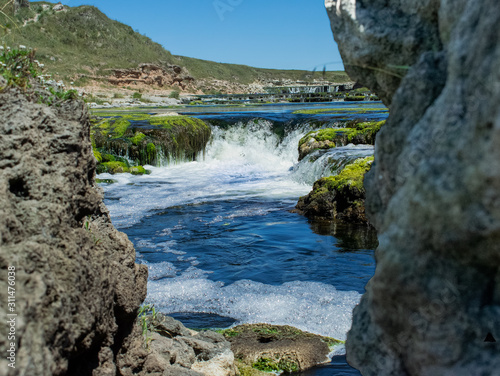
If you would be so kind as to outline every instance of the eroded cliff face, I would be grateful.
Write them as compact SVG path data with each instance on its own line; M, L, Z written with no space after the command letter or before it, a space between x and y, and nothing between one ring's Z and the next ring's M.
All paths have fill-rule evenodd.
M365 375L492 375L500 373L500 195L500 32L500 9L496 0L432 0L418 1L390 0L327 0L326 4L332 24L332 29L349 74L353 78L377 92L390 108L390 118L377 136L374 165L365 178L367 213L378 231L380 244L376 252L377 268L354 315L353 325L347 340L348 361Z
M138 309L146 294L147 268L135 264L135 251L127 236L114 228L102 200L102 192L94 183L95 161L91 149L87 108L82 101L64 101L59 106L49 107L31 102L17 89L6 88L0 94L0 311L4 319L9 312L15 320L15 339L7 340L8 325L1 325L0 341L2 374L15 375L117 375L115 361L125 339L133 329ZM8 306L8 267L15 269L15 301L15 305ZM14 368L8 366L7 351L11 346L15 344Z

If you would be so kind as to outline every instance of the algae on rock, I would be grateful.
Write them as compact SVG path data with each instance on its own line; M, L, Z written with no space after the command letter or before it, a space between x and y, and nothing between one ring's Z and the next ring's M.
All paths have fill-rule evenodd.
M305 332L290 326L286 326L263 324L244 324L222 331L225 338L231 342L231 348L239 362L240 373L250 375L258 375L262 373L254 371L275 372L283 372L288 373L300 371L310 368L318 364L327 362L331 347L343 342L329 337L325 337Z
M122 113L116 114L108 113L106 118L95 119L92 129L92 137L96 148L101 152L105 152L120 156L125 156L139 165L159 165L164 160L171 162L189 160L195 160L198 154L204 150L211 134L211 129L206 123L199 119L187 116L154 116L142 113Z
M374 159L373 157L359 158L354 162L346 166L338 175L322 178L314 183L312 191L307 195L300 198L296 206L296 212L305 215L306 217L318 219L341 220L354 223L368 223L365 213L364 201L365 197L365 190L363 184L364 175L368 172Z
M351 121L346 123L344 128L328 128L312 131L305 135L299 142L298 151L299 149L299 161L312 152L319 149L328 149L349 144L370 144L374 146L376 135L386 121L382 121L361 122L355 121Z

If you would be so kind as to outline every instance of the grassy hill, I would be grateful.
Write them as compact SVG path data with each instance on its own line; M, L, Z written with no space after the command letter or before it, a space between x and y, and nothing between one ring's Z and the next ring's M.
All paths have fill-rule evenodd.
M216 79L248 84L258 79L280 79L307 80L324 78L329 81L340 82L351 81L344 72L326 72L324 76L321 72L312 73L308 71L264 69L232 64L226 64L173 55L159 44L122 23L112 20L92 5L67 8L63 11L56 12L52 8L55 4L46 2L32 2L29 8L23 8L14 16L12 0L0 0L0 43L7 45L24 45L36 48L38 59L46 65L48 72L62 79L75 81L78 74L97 76L107 76L110 69L125 68L134 68L141 63L155 63L161 65L175 64L186 68L195 79Z

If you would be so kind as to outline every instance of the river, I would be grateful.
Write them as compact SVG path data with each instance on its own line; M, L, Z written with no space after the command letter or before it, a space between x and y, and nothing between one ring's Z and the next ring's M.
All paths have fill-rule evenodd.
M100 179L114 179L116 183L102 185L114 225L129 236L137 251L137 261L148 266L149 274L147 302L155 305L161 312L172 315L191 328L222 328L241 323L268 323L294 326L303 330L344 340L351 324L352 310L359 301L365 285L374 272L375 265L373 251L376 246L376 234L364 227L310 221L299 215L291 212L299 197L308 193L317 178L331 174L332 157L338 161L337 168L348 160L373 154L372 146L348 146L298 162L297 142L307 131L353 118L384 119L388 113L355 110L366 108L383 108L379 103L337 103L309 105L271 105L241 108L199 107L186 109L185 113L201 118L212 125L213 136L205 151L198 156L197 161L177 161L161 167L147 166L153 173L141 176L100 174ZM343 375L360 375L346 364L343 346L335 350L332 363L302 374L310 376ZM296 114L297 109L335 109L331 114Z

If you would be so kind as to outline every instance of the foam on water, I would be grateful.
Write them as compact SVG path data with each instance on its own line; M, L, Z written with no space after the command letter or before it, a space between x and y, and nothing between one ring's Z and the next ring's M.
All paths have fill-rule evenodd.
M303 330L344 340L351 324L352 310L359 301L361 294L351 291L337 291L333 286L317 282L305 282L297 281L275 286L247 280L241 280L227 286L218 281L212 281L206 278L198 278L204 272L193 268L178 277L149 281L147 302L153 304L165 313L188 312L210 313L233 318L238 320L238 324L245 323L258 323L262 322L279 325L291 325Z

